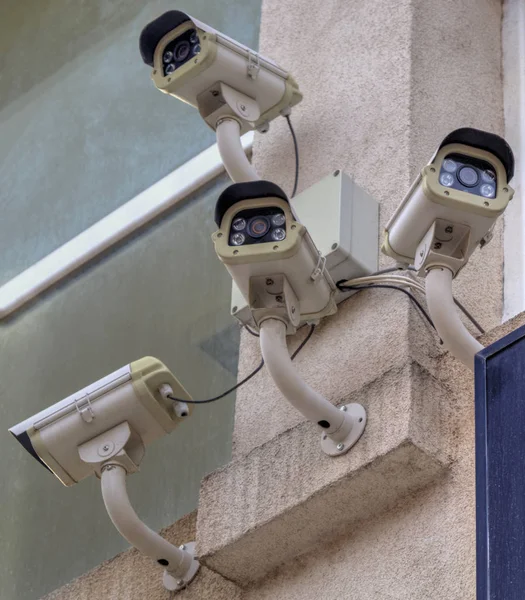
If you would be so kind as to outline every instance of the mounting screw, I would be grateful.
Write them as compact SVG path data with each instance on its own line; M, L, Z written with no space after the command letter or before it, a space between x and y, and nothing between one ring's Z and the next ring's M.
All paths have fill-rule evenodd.
M343 406L340 407L340 409L341 411L346 412L347 411L347 407L343 405Z
M453 233L453 227L450 225L446 227L445 230L446 233Z
M327 435L325 432L322 436L323 441L324 440L327 439Z
M295 314L296 310L295 306L292 306L291 309L291 313L294 314Z
M186 550L186 546L183 544L179 546L179 549L184 551Z
M343 443L338 443L336 447L338 451L342 451L344 448L345 447Z
M436 242L434 245L434 249L438 250L439 249L442 247L442 243L440 242Z
M106 444L102 447L103 451L107 452L109 450L110 446L107 444Z
M212 96L217 97L219 95L219 91L217 90L212 90L211 92Z
M176 583L179 588L183 587L184 585L184 581L183 579L180 579L176 580Z
M283 301L283 297L281 295L277 295L279 296L276 296L276 301L280 303L284 302Z
M241 111L245 112L246 110L246 106L244 104L240 104L239 107L241 110Z
M266 285L268 286L272 286L274 284L274 280L270 278L266 279Z
M422 250L419 255L421 256L419 257L423 257L424 255L424 251Z

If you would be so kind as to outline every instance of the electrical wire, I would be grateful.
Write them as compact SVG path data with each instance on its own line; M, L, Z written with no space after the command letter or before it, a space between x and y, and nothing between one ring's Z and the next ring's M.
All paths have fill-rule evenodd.
M296 194L298 185L299 171L299 153L298 144L295 132L289 115L286 115L285 117L287 121L293 141L295 157L295 173L294 184L292 193L290 197L293 198Z
M345 282L345 284L359 285L367 280L371 280L373 278L379 282L389 279L381 276L404 270L414 272L418 270L412 266L403 266L399 265L378 271L369 276L361 278L358 278ZM467 309L461 302L454 297L454 302L458 308L483 335L486 331L477 320ZM408 277L394 275L390 278L398 281L399 279L408 280L412 283L406 283L411 287L424 294L425 294L425 289L424 285Z
M264 360L261 360L260 364L246 377L241 381L236 384L236 385L215 397L204 400L189 400L176 397L170 394L166 396L172 401L181 402L188 404L205 404L217 401L223 398L239 388L253 378L256 374L260 372L264 365ZM292 362L308 342L312 336L316 325L311 325L309 332L305 338L291 356Z
M384 284L372 283L360 285L346 285L343 281L336 284L341 291L349 291L353 290L360 291L373 288L388 289L392 289L400 291L409 297L410 299L419 310L420 313L432 327L435 331L435 327L429 315L422 305L411 292L399 286L388 284Z

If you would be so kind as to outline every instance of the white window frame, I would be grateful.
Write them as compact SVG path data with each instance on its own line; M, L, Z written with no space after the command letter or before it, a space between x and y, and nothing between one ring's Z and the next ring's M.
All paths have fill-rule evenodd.
M525 209L523 199L525 191L525 4L523 0L504 0L503 8L504 12L502 27L504 87L505 135L514 152L516 163L516 170L512 185L516 190L515 196L505 214L504 255L504 321L525 310Z
M110 248L153 219L182 201L203 186L224 172L224 168L216 143L186 163L64 244L0 287L0 320L13 313L82 266L86 264ZM244 151L251 154L253 144L254 132L249 132L241 138Z

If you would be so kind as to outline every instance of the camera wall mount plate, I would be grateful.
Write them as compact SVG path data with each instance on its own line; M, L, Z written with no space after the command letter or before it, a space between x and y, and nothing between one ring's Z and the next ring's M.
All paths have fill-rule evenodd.
M175 577L165 570L163 577L163 584L166 589L170 591L177 592L186 588L193 580L197 574L200 568L200 564L194 557L192 563L192 564L186 573L181 577ZM181 550L184 550L195 557L195 552L196 542L189 542L180 547Z
M362 435L366 427L367 421L367 416L365 408L361 405L357 403L340 406L340 410L346 412L354 421L351 431L342 441L337 442L324 432L321 437L321 447L324 453L330 456L339 456L348 452L358 441Z

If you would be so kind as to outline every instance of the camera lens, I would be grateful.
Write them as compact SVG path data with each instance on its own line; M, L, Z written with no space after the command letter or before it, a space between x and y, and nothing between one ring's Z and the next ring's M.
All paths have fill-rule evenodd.
M241 218L238 218L234 220L232 224L232 228L237 231L241 231L246 228L246 223L245 219Z
M483 184L480 189L481 194L485 197L490 198L494 197L495 193L495 189L493 185L487 184Z
M477 184L479 180L479 176L477 171L473 168L468 166L463 166L458 173L458 178L461 184L467 187L473 187Z
M286 235L286 233L284 229L281 228L277 228L272 231L271 236L274 241L281 241L285 239Z
M173 59L173 53L169 50L165 52L163 56L163 62L167 64L168 63L170 63Z
M448 187L452 186L454 182L454 178L452 174L446 172L441 174L439 181L440 181L441 185Z
M495 181L496 177L495 173L490 170L486 170L482 172L481 176L483 181L488 183L492 183Z
M236 233L231 236L231 244L237 246L244 244L245 240L245 236L241 233Z
M443 169L448 172L451 173L455 172L457 168L457 163L451 159L445 159L443 163Z
M187 40L183 40L176 45L173 52L175 60L179 62L186 60L190 52L190 44Z
M279 227L283 226L285 223L286 219L284 214L281 213L273 215L271 221L272 221L272 225Z
M270 224L268 218L262 216L258 216L260 217L255 217L250 220L248 226L248 232L251 237L256 238L260 238L266 235L270 228Z
M193 46L193 53L194 55L199 53L201 50L201 46L198 44L197 44Z
M197 33L194 30L191 34L190 41L193 44L195 44L199 42L199 38Z
M174 63L171 63L167 65L165 69L166 74L170 74L174 72L176 69L176 67Z

